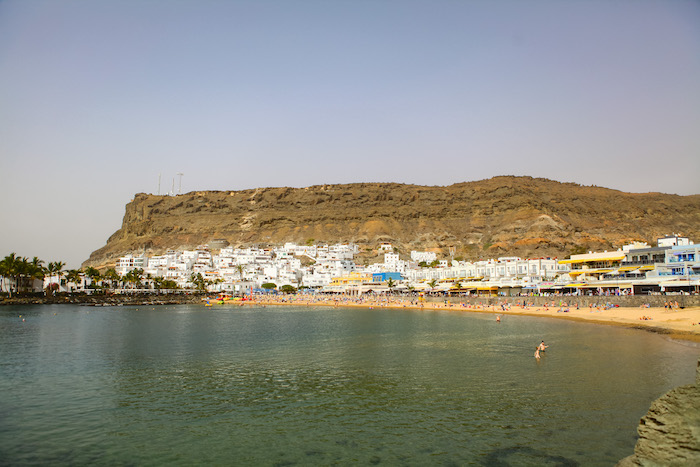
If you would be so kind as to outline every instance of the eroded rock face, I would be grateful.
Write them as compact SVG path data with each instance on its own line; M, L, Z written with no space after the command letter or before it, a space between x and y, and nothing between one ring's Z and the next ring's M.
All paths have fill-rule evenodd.
M657 237L679 233L694 239L700 237L700 195L682 196L655 193L637 194L528 177L496 177L491 179L442 187L434 187L385 183L364 183L340 185L321 185L304 188L261 188L252 190L195 192L174 196L139 194L127 205L122 227L111 236L104 247L94 252L84 264L97 267L113 265L117 258L129 252L160 254L169 249L188 249L217 240L234 246L279 245L288 242L305 243L312 239L316 243L354 242L364 251L374 248L381 242L390 242L406 256L411 250L432 250L447 256L449 247L455 247L455 255L468 260L515 255L523 257L565 256L575 248L598 251L615 249L631 241L655 242Z
M695 384L680 387L673 389L652 403L649 411L640 421L638 429L639 438L635 447L635 454L624 459L617 465L621 467L638 466L700 466L700 362L699 360Z

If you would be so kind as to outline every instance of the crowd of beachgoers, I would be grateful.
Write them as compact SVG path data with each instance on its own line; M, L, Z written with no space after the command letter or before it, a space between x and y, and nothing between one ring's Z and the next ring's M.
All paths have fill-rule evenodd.
M323 296L308 294L295 294L293 295L272 295L256 296L254 300L240 303L263 306L290 305L340 307L374 309L384 308L473 312L492 314L497 321L508 315L524 315L559 318L636 327L666 334L685 340L700 342L700 307L680 307L677 301L667 301L665 308L653 307L646 303L636 307L623 307L606 302L590 303L586 306L554 300L537 305L525 299L513 302L501 301L467 303L463 302L439 301L425 301L420 298L395 296L375 295L351 296Z

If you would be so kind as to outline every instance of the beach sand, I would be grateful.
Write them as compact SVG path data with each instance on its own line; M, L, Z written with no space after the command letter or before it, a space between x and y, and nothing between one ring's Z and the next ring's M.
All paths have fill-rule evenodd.
M448 304L432 302L419 302L392 298L388 299L382 298L344 298L337 300L331 298L300 295L283 296L257 297L255 301L243 303L266 305L288 305L329 306L371 308L400 308L462 312L487 313L494 315L494 321L497 315L522 315L581 321L610 325L624 326L663 334L671 338L700 343L700 307L668 309L662 308L631 307L595 308L580 308L561 306L540 307L515 305L507 306L503 309L501 305L469 305L457 303Z

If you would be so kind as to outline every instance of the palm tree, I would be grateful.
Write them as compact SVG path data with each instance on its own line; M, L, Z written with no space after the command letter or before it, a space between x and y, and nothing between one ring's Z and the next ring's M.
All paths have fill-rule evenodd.
M131 270L124 275L123 278L125 281L132 284L132 288L137 288L141 286L141 281L143 277L143 269L139 268Z
M134 273L132 271L134 270L131 270L127 272L121 277L122 280L125 284L125 288L134 288L130 286L132 285L131 284L135 283ZM129 284L129 287L127 287L127 284Z
M240 279L242 282L243 274L244 270L245 272L245 266L241 264L237 264L235 268L238 273L239 277L239 281Z
M18 256L15 260L13 270L14 275L15 291L18 295L20 293L23 285L23 279L26 273L27 268L28 264L27 258Z
M19 293L24 285L25 279L28 273L30 263L26 257L18 257L15 262L14 275L15 273L15 284L16 292Z
M390 293L391 293L393 288L396 286L395 281L391 278L389 278L387 282L387 286L388 288Z
M27 263L26 272L26 278L28 282L28 286L30 286L33 293L34 289L34 280L41 280L42 284L47 271L43 265L44 261L35 256L32 261Z
M134 276L136 280L134 284L141 288L143 277L144 279L144 270L141 268L137 268L133 270Z
M120 277L114 268L110 268L105 271L105 272L103 276L104 279L109 281L110 283L110 287L114 289L114 282L120 280Z
M5 287L7 278L12 276L12 268L13 260L11 260L9 255L2 260L0 260L0 280L2 280L2 284L0 286L0 292L2 292ZM12 289L8 287L8 291L11 297ZM14 253L11 254L14 255Z
M5 278L12 278L14 281L14 285L15 293L19 293L20 279L26 259L18 256L14 252L2 259L4 274L3 274ZM8 291L11 298L12 295L12 286L8 286Z
M438 282L436 279L433 279L426 284L431 288L431 292L437 286Z
M207 282L203 277L201 273L196 273L196 274L193 272L190 277L190 281L195 287L197 289L201 291L205 290L207 285Z
M50 279L55 274L57 277L57 282L60 287L60 279L62 272L63 268L66 264L60 261L56 261L58 262L50 262L48 265L48 269Z
M66 275L66 279L68 283L73 283L77 286L81 278L82 271L78 270L72 269L67 271Z
M90 278L91 282L91 288L94 288L101 279L101 275L100 273L96 268L89 266L84 271L86 276Z

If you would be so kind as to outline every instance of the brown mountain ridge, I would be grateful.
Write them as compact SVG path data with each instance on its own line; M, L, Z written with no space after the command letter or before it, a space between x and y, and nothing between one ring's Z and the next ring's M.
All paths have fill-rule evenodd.
M448 255L449 246L455 248L455 256L470 260L503 256L539 257L546 256L564 257L572 252L615 249L631 241L645 241L653 245L657 237L678 233L696 240L700 235L700 195L683 196L657 193L628 193L601 187L593 187L529 177L498 176L490 179L447 186L422 186L393 183L362 183L312 186L304 188L264 188L236 191L201 191L173 196L162 196L140 193L127 205L122 227L109 238L106 245L92 253L83 266L106 267L128 252L159 254L169 249L188 249L220 239L234 246L280 245L286 242L313 243L354 242L367 253L381 242L390 242L403 256L412 250L433 250Z

